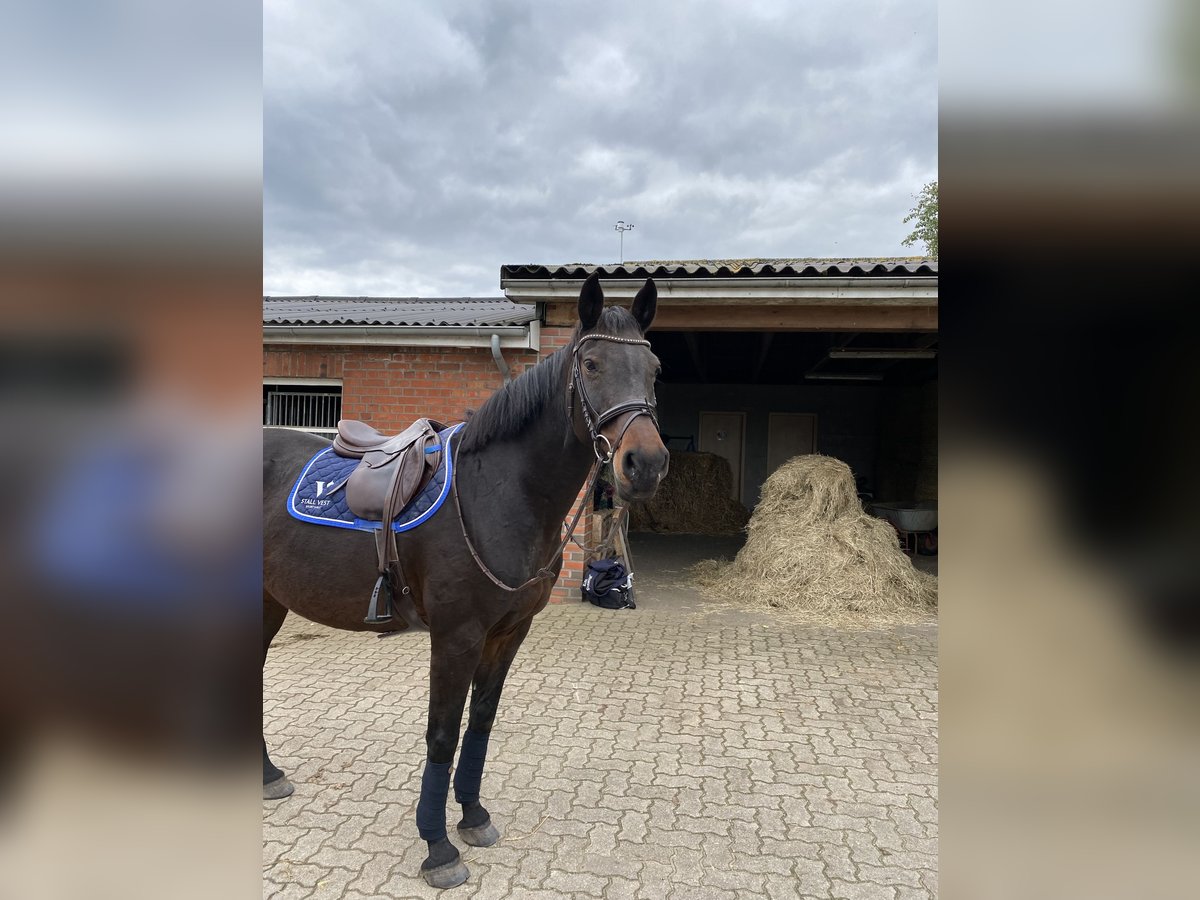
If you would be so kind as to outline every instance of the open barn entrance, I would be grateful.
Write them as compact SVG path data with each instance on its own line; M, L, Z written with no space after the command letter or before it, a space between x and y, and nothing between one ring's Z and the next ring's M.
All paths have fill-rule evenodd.
M714 545L734 554L740 545L738 536L758 501L762 484L777 467L798 454L818 453L844 460L854 472L860 497L868 511L890 518L877 504L893 504L903 508L937 505L937 332L706 331L652 330L648 336L664 368L657 390L661 428L672 455L671 473L654 502L630 507L630 547L638 570L676 573L698 559L709 558ZM936 535L897 528L897 537L921 569L936 570Z

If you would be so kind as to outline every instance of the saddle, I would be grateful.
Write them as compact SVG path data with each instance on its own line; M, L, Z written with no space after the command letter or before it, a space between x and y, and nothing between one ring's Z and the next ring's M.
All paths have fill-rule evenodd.
M395 436L385 435L366 423L355 420L340 420L332 450L341 457L361 460L346 480L346 502L355 515L367 520L380 522L380 528L375 531L379 576L372 593L365 624L381 624L392 620L397 588L401 602L400 611L408 625L421 626L397 550L393 520L429 481L441 462L442 446L438 433L447 426L423 417Z

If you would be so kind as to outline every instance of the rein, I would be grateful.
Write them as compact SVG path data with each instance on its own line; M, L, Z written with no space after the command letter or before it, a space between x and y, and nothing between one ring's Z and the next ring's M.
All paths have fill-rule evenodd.
M580 406L595 458L590 470L582 500L570 522L566 535L550 559L534 575L515 587L507 584L498 578L485 563L476 549L467 532L457 485L458 471L457 464L452 477L452 492L461 531L468 550L482 573L497 587L507 592L518 592L543 580L557 578L558 573L549 569L556 559L561 559L562 552L570 541L598 479L602 466L610 462L632 423L642 415L650 417L657 427L658 423L655 406L646 400L625 401L597 414L587 394L579 363L580 349L585 342L595 340L650 347L650 341L603 334L586 334L579 338L572 350L572 362L567 388L567 412L569 420L574 421L574 396L577 391L581 401ZM599 431L608 423L631 412L623 425L614 443ZM599 445L602 440L606 446L606 451L602 452ZM459 444L454 451L457 458Z

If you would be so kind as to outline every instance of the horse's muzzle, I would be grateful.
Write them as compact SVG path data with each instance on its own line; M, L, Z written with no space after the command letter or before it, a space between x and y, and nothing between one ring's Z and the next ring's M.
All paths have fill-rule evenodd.
M631 427L615 453L613 462L616 479L616 490L622 499L628 501L643 501L653 497L667 472L669 464L669 454L651 420L645 417Z

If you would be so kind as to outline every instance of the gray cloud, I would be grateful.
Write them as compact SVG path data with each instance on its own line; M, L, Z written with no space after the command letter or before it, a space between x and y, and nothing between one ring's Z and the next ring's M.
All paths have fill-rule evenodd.
M904 3L843 0L806 4L747 0L689 3L384 2L295 5L268 1L264 21L265 289L270 293L496 295L501 263L616 262L618 217L636 223L625 244L627 259L724 257L903 255L904 217L922 183L937 177L937 12L932 0Z

